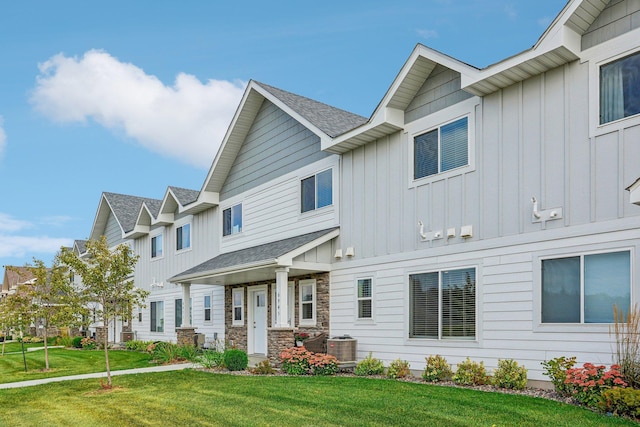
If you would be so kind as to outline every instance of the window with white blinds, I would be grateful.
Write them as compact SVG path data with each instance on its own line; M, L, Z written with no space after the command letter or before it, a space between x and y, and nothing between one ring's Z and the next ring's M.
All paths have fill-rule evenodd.
M468 128L468 117L464 118L448 123L430 131L414 137L414 179L430 176L464 166L469 165Z
M367 278L365 279L358 279L357 283L358 291L357 289L358 309L358 319L370 319L373 317L372 308L372 278Z
M447 270L410 275L410 326L409 337L414 338L447 339L476 339L476 275L475 268L464 268L466 269Z

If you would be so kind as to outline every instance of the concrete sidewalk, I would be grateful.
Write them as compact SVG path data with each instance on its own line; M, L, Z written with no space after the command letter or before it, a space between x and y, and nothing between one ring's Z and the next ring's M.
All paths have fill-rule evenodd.
M5 389L25 387L64 381L97 378L106 378L107 374L106 372L99 372L97 373L92 373L59 377L48 378L0 384L0 389ZM200 364L188 363L181 364L165 365L144 368L139 368L124 370L111 371L111 376L127 375L132 374L173 371L194 368L199 368Z

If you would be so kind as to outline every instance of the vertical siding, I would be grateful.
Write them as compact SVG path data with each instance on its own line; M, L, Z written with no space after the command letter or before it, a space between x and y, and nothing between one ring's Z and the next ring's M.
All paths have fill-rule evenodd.
M640 3L636 0L611 0L596 20L591 25L582 37L582 50L586 49L605 42L632 30L640 27Z
M104 232L109 247L115 246L123 242L122 235L122 231L115 217L112 212L109 212L109 216L107 222Z
M330 155L320 150L320 138L290 116L269 101L265 100L262 105L250 130L239 152L224 184L220 194L221 200L231 197L270 181L287 173L292 172L301 167Z

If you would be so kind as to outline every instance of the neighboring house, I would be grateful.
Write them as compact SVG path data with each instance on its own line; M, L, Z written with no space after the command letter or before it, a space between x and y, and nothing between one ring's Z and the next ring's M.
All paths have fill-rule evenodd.
M135 273L136 284L153 290L148 306L132 324L140 339L173 338L169 333L152 332L160 310L166 321L177 297L193 297L193 325L199 333L217 332L238 347L274 358L292 342L293 330L322 331L333 336L347 334L358 340L358 358L371 353L387 362L399 357L409 361L413 369L423 369L426 355L439 354L455 365L468 356L494 368L499 358L512 358L525 365L532 380L545 380L540 362L562 355L577 356L580 362L611 363L613 304L628 311L640 294L637 274L640 258L640 206L640 180L640 1L570 1L531 49L481 70L418 44L370 118L364 118L254 81L250 82L200 192L169 188L163 200L130 199L131 213L122 214L114 195L104 194L91 237L106 234L115 245L130 239L141 259ZM193 248L185 253L178 248L180 225L190 223ZM211 327L194 315L207 310L198 301L209 292L213 310Z
M22 266L4 266L5 270L1 289L0 290L0 300L11 294L15 293L19 285L30 283L35 277L29 268Z

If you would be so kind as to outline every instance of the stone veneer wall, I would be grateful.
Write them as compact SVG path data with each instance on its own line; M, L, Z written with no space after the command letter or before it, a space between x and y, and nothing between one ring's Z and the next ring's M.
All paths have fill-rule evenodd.
M273 328L272 321L272 285L276 280L264 282L254 282L237 285L232 285L225 287L225 325L227 344L236 348L247 351L247 292L246 288L259 285L268 285L267 300L267 324L268 356L272 363L276 363L281 351L288 347L294 346L294 332L303 331L313 335L320 332L329 333L330 316L329 297L329 272L292 277L288 280L294 282L294 301L295 307L294 314L296 328ZM316 325L297 327L299 323L299 280L316 279ZM232 326L232 292L233 288L245 288L244 307L243 306L245 321L243 326Z

